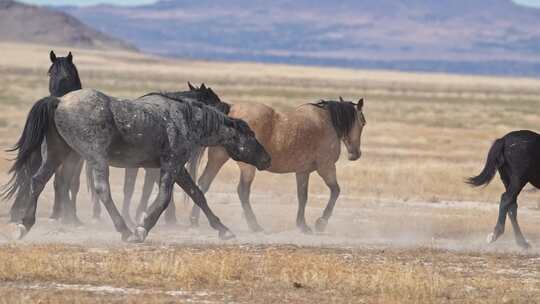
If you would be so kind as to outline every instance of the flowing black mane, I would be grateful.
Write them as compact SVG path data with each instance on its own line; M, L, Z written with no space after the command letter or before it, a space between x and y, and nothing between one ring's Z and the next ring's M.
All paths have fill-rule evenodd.
M328 110L330 114L331 120L334 127L337 133L339 138L346 136L350 131L354 125L354 124L357 119L357 109L355 104L351 102L341 101L328 101L322 100L316 103L310 103L319 108Z
M193 99L187 96L189 92L179 92L167 93L153 92L140 97L151 96L160 96L183 104L182 113L190 125L196 128L196 123L205 136L208 136L218 131L223 125L234 128L243 134L254 136L253 132L244 120L232 118L228 116L214 105L209 105L202 102L198 99ZM194 120L193 109L195 107L202 110L202 119L199 121Z

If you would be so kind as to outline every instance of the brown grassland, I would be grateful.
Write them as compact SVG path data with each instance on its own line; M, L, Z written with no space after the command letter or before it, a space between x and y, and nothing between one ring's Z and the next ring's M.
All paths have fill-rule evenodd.
M279 235L268 242L239 232L239 241L222 244L207 230L203 241L197 241L197 232L177 243L160 234L139 246L121 244L118 236L93 236L89 242L53 236L39 241L42 231L22 243L9 240L8 226L0 225L0 303L100 303L123 302L133 303L220 302L261 303L447 303L518 303L537 302L540 297L540 251L521 252L512 244L511 227L498 246L485 248L483 237L493 228L502 187L498 180L485 189L472 189L463 183L464 178L480 171L492 141L513 129L538 129L540 122L540 80L439 75L259 64L172 60L131 53L74 49L75 59L84 87L96 88L110 95L128 98L159 90L185 90L187 81L208 83L225 101L262 102L284 109L322 98L335 100L340 95L349 101L364 96L367 123L362 140L362 159L351 163L344 157L338 162L338 178L343 192L327 234L319 237L294 234L295 191L294 176L258 173L253 188L254 200L268 200L268 205L253 204L264 227ZM29 108L39 98L47 95L48 46L0 43L0 149L10 147L19 135ZM233 162L228 162L219 176L208 197L220 203L214 208L227 219L239 218L239 204L234 191L239 172ZM533 245L540 246L540 212L535 210L540 196L533 191L525 191L520 197L520 218L523 230ZM328 190L317 176L311 179L308 217L315 219L326 201ZM52 192L49 186L44 194L36 227L47 220ZM101 228L91 225L73 230L45 223L55 233L84 234L85 229L105 234ZM2 152L0 156L0 182L6 182L10 155ZM121 171L115 170L112 175L115 201L121 201ZM80 200L83 215L89 208L84 188ZM0 221L5 222L8 204L1 204ZM179 206L178 215L185 217L186 207ZM58 46L57 55L63 55L67 50ZM246 229L240 219L236 229Z

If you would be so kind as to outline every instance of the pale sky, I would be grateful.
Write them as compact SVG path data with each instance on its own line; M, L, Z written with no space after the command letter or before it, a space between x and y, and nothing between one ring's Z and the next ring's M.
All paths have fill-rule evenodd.
M43 5L88 5L104 3L110 4L123 5L131 5L146 4L156 2L156 0L20 0L23 2L36 4ZM520 4L533 6L540 7L540 0L512 0L515 2Z

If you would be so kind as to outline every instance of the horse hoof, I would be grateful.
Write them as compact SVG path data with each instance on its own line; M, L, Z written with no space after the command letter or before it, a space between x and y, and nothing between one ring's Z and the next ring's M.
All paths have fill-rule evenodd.
M307 235L313 234L313 231L309 226L305 225L301 225L303 226L299 226L300 231L305 234L309 234Z
M315 224L315 228L317 232L324 232L327 226L328 222L328 220L323 218L319 218L316 222Z
M84 226L84 223L77 218L73 218L75 219L62 219L61 222L63 225L73 227L79 227Z
M169 219L165 218L165 225L169 227L174 227L178 225L178 220L175 218L173 218Z
M488 235L486 240L488 244L491 244L497 240L497 236L493 233L492 233L488 234Z
M198 218L190 217L190 228L197 228L199 227L199 223Z
M525 250L527 250L531 248L532 247L526 240L522 240L517 242L518 246Z
M249 225L249 227L251 231L251 232L256 233L264 232L264 230L260 225L256 224L251 224L253 225Z
M236 237L230 230L226 229L219 232L219 237L221 240L225 240L234 239Z
M127 238L124 239L123 237L123 241L128 242L126 243L130 243L137 244L145 242L141 235L134 234L130 234Z
M15 228L15 230L13 234L14 239L19 240L20 240L28 233L28 229L22 224L17 224Z
M140 226L135 229L134 234L129 237L131 238L128 238L128 242L135 243L140 243L144 242L148 234L147 230L143 227Z

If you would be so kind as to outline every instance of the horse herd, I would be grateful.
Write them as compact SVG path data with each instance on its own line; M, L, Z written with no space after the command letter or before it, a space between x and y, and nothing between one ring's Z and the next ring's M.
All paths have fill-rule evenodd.
M212 89L203 84L199 88L189 84L188 91L172 92L153 92L132 100L122 100L93 89L83 89L72 55L57 58L52 50L50 54L49 85L50 96L38 100L30 110L21 137L10 152L18 152L10 172L12 176L1 192L4 199L15 198L10 213L10 221L16 223L16 238L23 238L35 223L38 198L47 182L54 175L54 205L51 217L69 224L80 224L76 210L81 171L85 160L88 186L93 198L93 216L99 219L102 202L122 240L142 243L163 212L168 223L176 221L172 192L174 184L178 184L195 203L190 216L191 226L197 226L201 209L222 240L235 236L210 209L204 196L222 166L231 158L236 161L240 169L238 193L248 227L253 232L262 230L251 207L250 190L257 169L277 173L296 173L298 199L297 226L304 234L312 232L305 219L310 174L316 170L330 190L330 197L321 217L315 222L315 230L324 232L340 192L336 176L336 165L343 143L352 162L360 158L361 135L366 122L363 112L363 98L356 103L342 100L307 103L289 111L278 111L266 105L254 103L229 103L222 101ZM496 141L490 149L484 171L466 181L474 186L488 184L498 170L506 189L501 198L498 220L493 233L488 236L488 242L494 242L504 231L506 215L510 218L518 245L524 248L530 247L522 234L517 221L517 196L527 182L540 187L540 135L530 131L515 131ZM112 200L109 181L109 166L125 168L124 201L121 213ZM133 221L129 213L138 167L146 170L142 197ZM197 183L195 179L202 154L206 149L208 154L207 164ZM158 185L158 196L148 208L148 201L154 184Z

